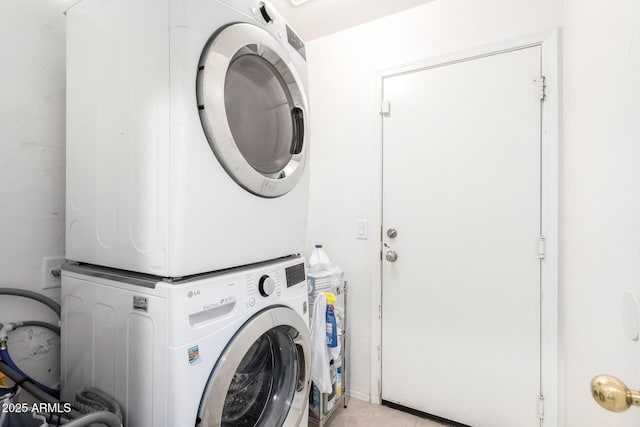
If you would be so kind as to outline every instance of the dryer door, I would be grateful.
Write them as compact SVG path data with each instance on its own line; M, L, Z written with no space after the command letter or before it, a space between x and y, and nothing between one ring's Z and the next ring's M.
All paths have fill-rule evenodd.
M290 191L301 178L304 169L308 126L307 103L303 84L291 60L288 51L267 32L254 25L242 23L228 26L212 37L205 48L200 60L197 83L197 98L201 121L211 148L229 175L246 190L263 197L278 197Z
M268 309L257 314L244 325L229 343L212 372L200 404L196 427L298 427L308 402L310 366L310 340L307 326L298 314L290 308L277 307Z

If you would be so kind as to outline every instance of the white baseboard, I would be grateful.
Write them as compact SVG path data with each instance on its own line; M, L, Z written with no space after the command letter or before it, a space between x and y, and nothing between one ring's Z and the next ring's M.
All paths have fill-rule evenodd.
M353 398L365 401L366 402L370 402L370 395L366 393L362 393L358 391L354 390L350 390L349 392L348 390L348 395Z

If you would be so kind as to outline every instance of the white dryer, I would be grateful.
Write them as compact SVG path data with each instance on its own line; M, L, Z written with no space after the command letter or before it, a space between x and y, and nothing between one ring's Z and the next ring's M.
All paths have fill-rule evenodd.
M67 119L66 257L71 260L166 277L182 277L276 258L302 252L307 223L309 119L307 96L308 83L304 44L267 1L247 0L71 0L67 7Z
M62 398L72 401L76 391L85 386L95 387L113 396L123 406L126 427L290 427L307 426L310 365L310 341L308 329L307 291L303 258L289 257L279 261L173 283L135 274L115 274L114 270L70 264L62 269Z

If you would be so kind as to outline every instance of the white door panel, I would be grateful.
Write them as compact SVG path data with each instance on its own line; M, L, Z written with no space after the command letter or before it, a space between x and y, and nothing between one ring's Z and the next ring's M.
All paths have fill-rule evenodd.
M390 112L383 120L383 196L384 252L392 250L399 254L396 262L383 261L382 354L382 399L476 427L538 427L537 400L540 388L540 266L537 241L540 231L540 87L534 82L540 75L540 47L532 47L385 78L383 85L384 97L390 104ZM397 238L388 238L385 231L389 228L397 229Z

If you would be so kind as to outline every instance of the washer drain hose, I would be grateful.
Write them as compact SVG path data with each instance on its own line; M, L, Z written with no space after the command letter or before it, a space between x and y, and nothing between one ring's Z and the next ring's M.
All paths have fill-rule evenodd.
M16 329L20 327L26 327L33 326L45 328L57 334L58 335L62 334L61 333L60 327L54 325L47 322L39 321L24 321L20 322L16 322L17 326Z
M20 378L17 380L13 378L7 374L13 380L17 382L25 379L33 383L36 387L54 397L57 398L59 397L59 391L51 388L32 379L26 374L14 363L5 346L4 348L0 347L0 361L2 362L17 374Z
M60 318L61 314L61 309L60 305L54 300L39 293L23 289L13 288L0 288L0 295L9 295L22 297L31 299L39 302L50 307Z
M103 411L107 411L115 414L118 419L122 420L123 416L121 408L118 402L114 398L98 389L89 387L84 387L76 392L75 399L75 405L81 413L90 413Z
M24 381L23 377L4 362L0 360L0 371L9 377L13 381L18 384L30 394L35 397L38 401L50 403L59 403L60 401L43 391L31 382L31 380ZM73 408L70 413L64 415L73 418L77 418L82 416L83 414Z

